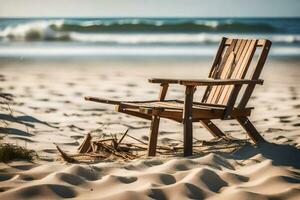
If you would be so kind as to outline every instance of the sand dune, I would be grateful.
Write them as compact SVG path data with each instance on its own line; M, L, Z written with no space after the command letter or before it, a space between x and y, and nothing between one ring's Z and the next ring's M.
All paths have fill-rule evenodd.
M128 162L116 161L91 164L67 164L57 160L57 151L52 143L56 143L68 152L74 152L87 132L93 135L116 133L119 137L128 127L131 134L147 143L150 122L114 112L112 107L83 101L83 95L93 95L118 99L156 99L159 86L147 83L148 77L177 77L204 78L209 71L209 61L190 61L134 61L64 62L6 61L1 67L1 90L14 94L14 100L9 107L1 105L0 121L8 124L0 127L0 134L6 142L17 143L36 150L41 158L34 163L18 161L0 165L0 199L58 199L63 198L86 199L225 199L286 199L295 200L300 198L300 100L300 78L299 61L284 61L270 60L262 76L265 80L265 85L256 89L249 106L255 106L252 117L256 127L270 143L257 147L249 144L232 153L216 150L210 148L202 153L191 158L182 158L175 155L167 157L145 158ZM159 144L176 144L182 142L182 125L162 119ZM215 122L228 134L241 139L247 138L236 122L229 121ZM199 124L195 124L195 138L208 140L212 138ZM170 87L170 98L183 98L183 88L179 86ZM195 98L200 98L202 89L199 88ZM172 64L173 71L164 66ZM125 140L132 142L129 137Z
M2 192L0 196L3 199L24 199L28 198L33 199L40 199L46 196L50 199L61 198L96 199L146 199L150 198L159 199L251 199L295 199L299 198L300 192L300 167L296 168L289 166L283 166L287 161L282 162L280 166L275 165L272 157L266 159L259 149L257 154L249 158L245 153L254 149L247 149L241 149L243 154L224 155L227 157L212 153L202 157L186 158L182 158L167 160L154 159L144 160L137 160L130 163L101 163L90 165L51 163L39 165L21 162L10 163L9 165L2 164L1 169L1 178L0 187ZM277 154L277 159L286 160L285 154L294 154L299 161L300 155L300 150L293 148L293 150L286 149L284 152L272 145L258 149L268 148ZM252 164L243 164L249 159L257 159L258 156L262 157L262 161Z

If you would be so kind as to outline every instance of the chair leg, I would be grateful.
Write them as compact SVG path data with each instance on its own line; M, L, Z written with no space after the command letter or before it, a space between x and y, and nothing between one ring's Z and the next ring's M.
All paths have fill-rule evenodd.
M239 123L245 130L250 137L254 142L256 144L261 142L265 142L264 138L261 136L254 126L247 117L238 117L236 118Z
M183 118L184 134L184 156L191 156L193 152L193 132L192 115L193 99L194 87L192 86L187 86L186 89L186 93L184 105L184 114Z
M160 118L159 116L155 115L153 115L152 118L150 130L150 136L148 146L148 156L155 156L156 154L157 141L158 133Z
M214 137L218 137L221 138L226 136L211 120L205 119L201 119L200 122Z

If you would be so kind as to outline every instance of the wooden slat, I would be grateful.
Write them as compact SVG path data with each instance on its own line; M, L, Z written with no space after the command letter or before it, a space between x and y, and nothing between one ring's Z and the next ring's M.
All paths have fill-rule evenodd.
M176 121L177 122L182 123L182 110L180 111L175 110L177 111L162 110L164 111L159 111L159 113L155 114L160 116L160 117ZM138 112L139 111L140 112L151 116L154 115L155 110L151 108L139 108Z
M235 61L236 62L235 65L230 72L230 73L227 74L226 78L231 79L232 79L233 74L239 67L244 58L245 55L248 49L250 42L247 40L243 40L243 42L242 47L238 53L238 54ZM227 94L231 92L233 88L233 86L223 86L223 89L221 93L220 92L220 97L216 103L220 104L224 104L224 106L227 102L228 98L226 98L230 95L227 96Z
M212 66L208 77L211 78L215 77L216 73L217 73L217 69L218 69L222 58L227 51L228 45L226 45L226 40L227 42L228 38L222 37L222 39L219 46L217 53L214 59L213 64ZM206 102L209 95L211 91L212 87L211 86L207 86L209 87L206 87L204 94L201 101L204 102Z
M227 74L226 78L229 79L233 79L234 70L235 72L237 68L238 69L243 60L246 53L250 44L250 41L248 40L243 40L243 43L240 49L237 54L235 62L235 66L232 68L231 69L230 73Z
M178 79L170 79L156 78L152 78L147 80L151 83L164 83L173 84L178 83Z
M223 71L221 78L222 79L230 79L233 72L238 66L240 58L244 50L246 43L247 45L247 40L239 40L240 42L238 48L234 50L235 55L232 61L228 64L227 69ZM224 90L225 88L225 92L229 86L219 86L219 88L218 95L213 100L214 103L218 104L222 104L224 96Z
M224 37L223 36L219 45L219 47L213 62L212 67L211 69L208 77L212 77L213 73L218 66L217 66L220 62L221 57L224 49L227 38Z
M146 103L157 102L157 100L153 100L141 101L124 101L112 100L104 98L92 97L87 96L86 98L85 96L85 100L90 101L101 103L108 104L119 105L123 103Z
M92 97L87 96L86 98L85 96L85 100L90 101L102 103L109 104L117 105L121 103L121 101L111 100L102 98Z
M156 110L152 108L144 108L142 107L138 109L135 109L135 112L140 112L141 114L145 114L151 118L152 115L158 115L163 118L170 119L181 123L182 121L183 114L183 110L171 110L165 109L158 112L156 112ZM223 117L225 108L221 109L216 109L210 110L204 109L198 108L200 109L193 109L192 114L193 122L198 121L201 119L219 119ZM233 117L244 116L250 116L252 107L241 109L236 109L234 108L231 113L232 118ZM127 112L127 109L123 109L126 110L123 112ZM134 110L130 109L131 113Z
M242 62L238 67L236 71L236 74L233 74L234 79L236 77L243 79L245 76L248 70L249 66L251 62L256 49L256 45L257 41L255 40L250 40L250 45L246 53ZM240 88L235 91L235 86L232 88L230 88L231 92L230 91L230 95L228 98L227 106L226 110L224 114L224 117L227 117L230 113L231 111L229 110L233 108L237 97L240 90ZM226 99L225 99L227 102L227 94L226 95ZM225 92L227 93L229 91Z
M230 55L232 51L234 51L235 48L238 42L237 38L236 40L235 38L229 47L226 51L224 55L220 61L220 63L218 67L216 76L212 78L218 79L220 77L220 73L221 74L226 63L228 58Z
M242 63L239 67L236 72L233 76L233 78L235 78L244 79L245 77L251 62L255 52L256 48L257 40L251 40L251 43L249 48L245 56L245 58ZM227 100L227 98L224 99ZM229 87L231 87L230 85ZM233 90L232 88L231 90Z
M139 108L148 109L168 110L175 110L173 111L179 110L177 111L183 110L184 104L184 102L180 101L175 101L171 102L169 101L165 102L161 102L157 101L158 102L146 103L127 103L121 104L122 108L127 109L141 109ZM211 111L215 111L220 110L222 111L227 107L223 105L211 104L201 103L193 102L193 112L194 112L198 110L204 111L203 110Z
M253 80L257 80L259 77L266 60L271 46L272 45L271 41L267 40L265 40L265 42L263 45L263 49L256 64L253 72L251 76L252 81ZM247 104L252 93L255 87L254 83L253 85L248 85L244 93L238 106L240 108L244 108Z
M218 79L222 71L225 64L226 64L227 60L231 53L234 49L237 42L236 38L235 40L233 40L228 48L227 48L225 53L224 54L224 55L220 61L220 63L221 64L217 65L216 71L213 78ZM203 95L208 97L202 102L215 103L213 102L212 101L214 94L215 96L216 91L216 87L215 86L211 87L206 91L208 94L209 95Z
M240 68L242 64L245 59L247 53L249 49L251 42L251 40L246 40L244 44L244 47L242 51L237 59L235 68L227 78L232 79L234 78L236 73ZM233 91L233 87L235 86L225 86L222 92L222 94L219 102L218 103L226 105L231 92Z
M214 104L199 102L195 102L194 100L193 104L196 105L204 106L217 107L223 107L224 109L225 105ZM174 100L179 103L183 103L183 101L179 100Z
M221 80L227 78L225 77L228 72L229 74L230 69L233 64L235 60L236 55L235 52L232 52L230 56L228 58L224 68L220 76L220 78ZM213 103L217 104L218 102L218 100L222 91L222 88L225 87L221 85L219 86L215 86L214 90L215 90L213 94L210 102Z
M257 43L258 44L256 45L260 47L265 45L266 40L264 39L258 39ZM225 45L228 45L226 46L230 45L231 45L231 44L234 39L233 39L230 38L226 40Z
M253 57L256 49L256 45L257 41L255 40L251 40L251 43L249 48L246 54L245 58L237 71L237 73L232 77L235 79L243 79L245 76L247 72Z
M149 120L153 119L151 117L151 115L146 115L148 114L141 113L137 111L130 110L123 108L121 107L123 106L117 105L115 109L118 113L119 112L131 115L145 119Z
M229 47L228 46L224 46L223 50L220 56L218 63L214 66L213 65L211 69L212 73L210 73L208 77L211 78L213 78L217 75L219 67L221 63L222 58L224 57Z
M218 85L234 85L251 84L263 84L263 80L259 79L255 80L243 79L191 79L189 80L181 80L180 79L179 84L185 85L196 86L201 86L209 85L213 86Z
M225 57L222 64L221 65L218 76L217 78L221 79L225 79L227 77L225 77L229 70L230 70L231 66L234 61L236 54L236 53L240 47L242 42L241 40L237 40L236 44L232 43L231 46L233 46L233 47L229 53L229 55L227 58ZM218 101L218 99L222 90L223 86L216 86L212 88L212 93L211 93L209 102L212 103L217 103Z

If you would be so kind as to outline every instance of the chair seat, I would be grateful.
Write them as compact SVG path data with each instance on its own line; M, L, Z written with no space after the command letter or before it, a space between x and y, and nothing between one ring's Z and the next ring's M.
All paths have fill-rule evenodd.
M121 105L122 105L129 108L136 108L140 107L147 108L151 108L161 110L183 110L184 106L184 102L183 101L175 100L167 100L165 101L154 101L148 102L150 101L138 102L122 102ZM223 110L227 107L223 105L218 105L202 104L195 102L194 101L193 108L193 109L197 109L214 110Z
M125 102L121 102L117 109L121 110L123 109L133 111L149 115L158 115L165 118L176 119L176 121L182 121L183 116L184 102L179 100L168 100L166 101L153 101ZM216 105L194 102L193 105L193 121L196 121L200 119L222 119L224 114L226 107L225 105ZM240 109L234 108L229 118L237 116L249 116L252 108L248 108Z

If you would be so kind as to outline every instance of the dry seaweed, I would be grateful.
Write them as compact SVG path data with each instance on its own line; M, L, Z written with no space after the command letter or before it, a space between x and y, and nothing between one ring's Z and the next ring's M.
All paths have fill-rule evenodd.
M116 135L108 134L101 134L97 139L92 137L90 133L87 134L78 148L77 153L72 155L68 154L63 151L57 146L58 151L60 152L61 156L65 161L73 163L74 162L92 162L109 160L131 160L142 157L147 155L148 144L144 142L139 139L132 136L128 134L129 129L127 129L122 135L120 139L117 138ZM226 138L213 139L209 141L197 140L196 139L193 145L195 154L206 154L211 152L220 151L232 152L244 145L250 143L244 140L240 140L233 138L226 137ZM182 143L175 146L165 145L164 146L160 145L157 146L157 153L165 156L170 155L181 155L183 152L183 148ZM134 140L139 143L128 143L124 142L124 137L128 137Z

